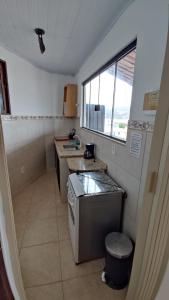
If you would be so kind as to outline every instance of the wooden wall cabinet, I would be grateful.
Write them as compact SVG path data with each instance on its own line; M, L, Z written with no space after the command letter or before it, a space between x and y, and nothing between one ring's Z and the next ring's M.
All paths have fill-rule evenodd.
M77 85L75 84L68 84L68 85L64 87L64 100L63 113L65 117L76 117L77 113Z

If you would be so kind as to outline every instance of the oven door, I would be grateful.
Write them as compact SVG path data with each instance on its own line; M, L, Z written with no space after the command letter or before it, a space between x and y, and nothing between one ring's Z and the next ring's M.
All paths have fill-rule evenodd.
M78 263L78 230L77 225L78 225L76 221L77 221L77 217L75 213L76 213L75 208L75 201L72 201L71 197L70 199L70 194L68 194L68 214L69 230L71 241L73 252L75 263ZM74 198L73 200L75 200Z

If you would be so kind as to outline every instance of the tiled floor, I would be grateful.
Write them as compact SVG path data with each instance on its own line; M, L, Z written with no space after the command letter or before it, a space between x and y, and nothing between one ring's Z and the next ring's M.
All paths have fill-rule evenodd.
M74 265L72 250L69 237L67 217L67 209L66 204L61 203L55 173L51 172L43 176L27 188L14 199L14 212L21 267L23 279L28 300L110 300L125 300L126 290L119 291L115 291L106 286L101 280L101 274L104 264L104 259L97 260L78 265Z

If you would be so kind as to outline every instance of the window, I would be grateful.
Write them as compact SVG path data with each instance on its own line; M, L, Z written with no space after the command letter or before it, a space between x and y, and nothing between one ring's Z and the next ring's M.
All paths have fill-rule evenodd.
M4 61L0 60L0 115L3 114L10 114L10 103L9 98L8 83L7 76L6 63Z
M83 83L83 127L100 133L118 140L126 142L127 137L127 130L131 104L133 83L136 54L136 40L135 40L93 75Z

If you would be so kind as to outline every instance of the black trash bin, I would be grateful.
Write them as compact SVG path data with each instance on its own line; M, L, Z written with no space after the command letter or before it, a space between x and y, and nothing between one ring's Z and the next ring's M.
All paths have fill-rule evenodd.
M125 234L117 232L112 232L107 235L105 240L106 254L106 260L104 274L106 283L111 287L114 289L121 289L125 287L128 283L130 278L131 269L133 254L133 245L131 241Z

